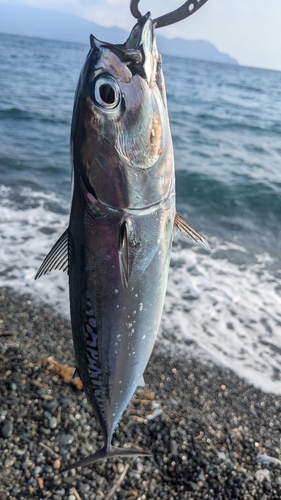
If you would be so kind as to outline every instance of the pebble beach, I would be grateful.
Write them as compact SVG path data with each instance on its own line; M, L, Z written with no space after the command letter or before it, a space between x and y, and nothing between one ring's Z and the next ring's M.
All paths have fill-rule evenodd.
M75 367L69 322L50 307L35 301L30 296L17 295L11 288L0 288L0 366L1 378L0 401L0 499L112 500L253 499L281 499L280 416L281 396L265 393L241 380L229 370L216 366L210 362L200 363L195 359L186 359L178 352L173 352L165 344L164 336L160 336L144 376L146 385L137 391L121 420L113 439L114 446L131 446L151 451L152 457L133 459L115 459L61 473L60 469L96 451L102 444L102 435L81 387L58 370L58 366Z

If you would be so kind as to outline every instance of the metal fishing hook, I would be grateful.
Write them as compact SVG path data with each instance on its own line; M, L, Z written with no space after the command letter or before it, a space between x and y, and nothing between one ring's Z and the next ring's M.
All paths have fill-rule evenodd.
M209 0L187 0L182 6L167 14L159 17L153 20L154 23L156 23L156 28L159 28L173 24L174 24L188 17L194 13L205 4ZM133 16L137 19L143 16L138 9L138 5L140 0L130 0L130 10Z

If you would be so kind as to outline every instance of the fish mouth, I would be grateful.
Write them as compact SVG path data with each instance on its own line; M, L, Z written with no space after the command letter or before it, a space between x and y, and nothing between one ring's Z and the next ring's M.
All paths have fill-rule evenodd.
M91 47L96 49L100 47L107 48L119 58L121 62L126 64L131 71L133 75L137 73L149 82L155 80L156 76L157 64L159 60L159 56L156 45L154 33L154 25L149 11L148 13L141 17L133 27L127 41L123 44L113 44L99 41L91 35Z
M157 50L154 32L154 25L151 16L150 12L140 18L133 28L125 44L128 49L136 49L140 51L142 56L142 65L147 81L150 82L156 79L156 75L157 67L159 59L159 55Z
M139 19L132 29L130 35L125 43L126 49L139 49L143 43L154 38L153 22L152 21L150 11L148 13L141 17Z

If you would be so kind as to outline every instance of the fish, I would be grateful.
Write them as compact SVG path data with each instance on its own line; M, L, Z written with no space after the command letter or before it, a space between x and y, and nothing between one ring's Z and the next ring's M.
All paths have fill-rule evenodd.
M153 22L149 13L139 18L124 44L105 43L90 35L90 49L80 75L75 96L71 132L71 148L73 189L69 226L46 257L36 275L36 279L55 269L67 271L69 278L70 311L77 372L83 383L84 390L102 430L104 441L103 447L95 453L71 465L64 470L88 465L102 459L118 456L149 456L149 451L115 447L111 443L113 434L142 377L151 354L159 328L165 297L173 238L188 238L208 248L205 238L175 211L175 176L174 159L161 57L157 49Z

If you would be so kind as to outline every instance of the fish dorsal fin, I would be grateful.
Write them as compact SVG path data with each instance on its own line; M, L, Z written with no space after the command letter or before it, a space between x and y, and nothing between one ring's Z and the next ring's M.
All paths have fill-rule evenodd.
M193 241L206 250L210 250L210 247L207 241L203 235L199 233L196 229L183 218L180 215L176 214L174 224L174 240L180 239L184 240Z
M119 258L123 284L126 288L128 287L129 275L129 252L128 243L127 224L125 220L120 227L119 242Z
M65 232L61 236L52 248L45 258L38 271L35 277L35 280L38 279L45 274L54 270L60 270L69 272L70 259L69 258L69 232L68 227Z

